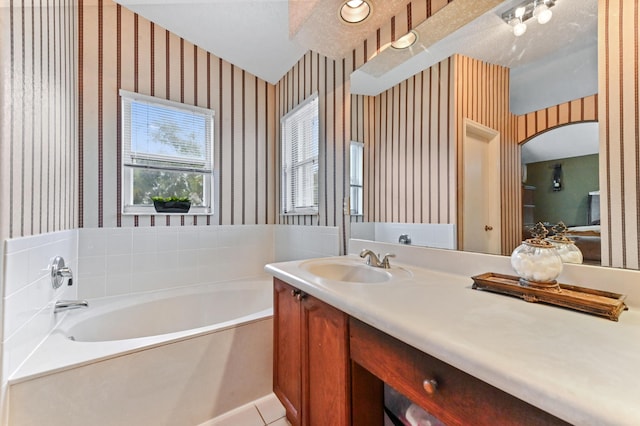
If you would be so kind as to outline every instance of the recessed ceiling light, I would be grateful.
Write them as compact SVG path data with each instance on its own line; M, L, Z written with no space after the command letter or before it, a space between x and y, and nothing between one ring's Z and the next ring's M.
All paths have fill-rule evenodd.
M363 21L370 15L371 9L370 5L366 1L362 0L349 0L343 4L340 10L340 15L343 20L349 23L358 23Z
M392 43L391 42L391 47L397 49L405 49L410 47L415 44L418 39L418 35L413 29L407 33Z

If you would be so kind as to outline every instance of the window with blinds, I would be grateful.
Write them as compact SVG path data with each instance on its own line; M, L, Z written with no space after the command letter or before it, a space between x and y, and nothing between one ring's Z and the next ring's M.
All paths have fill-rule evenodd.
M350 215L363 215L363 166L364 144L359 142L352 141L350 145Z
M282 188L282 210L284 214L318 214L318 154L319 124L318 95L314 94L281 119L281 163L282 175L281 180Z
M212 214L213 158L213 136L214 114L212 110L188 105L126 91L120 90L122 106L122 137L123 213L138 214L154 214L152 196L171 197L188 197L191 201L191 208L189 214Z

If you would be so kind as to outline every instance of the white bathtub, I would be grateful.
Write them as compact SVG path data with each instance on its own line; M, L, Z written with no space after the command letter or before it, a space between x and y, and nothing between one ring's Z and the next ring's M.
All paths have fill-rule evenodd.
M191 335L195 332L206 331L213 327L217 329L272 314L272 289L269 283L247 281L211 285L204 288L193 288L141 295L134 298L130 297L92 301L89 309L70 311L58 330L79 342L98 342L131 339L185 332Z
M9 424L87 425L143 424L166 425L196 425L271 392L272 370L272 287L270 278L214 284L139 295L90 300L88 309L68 311L54 331L10 380Z

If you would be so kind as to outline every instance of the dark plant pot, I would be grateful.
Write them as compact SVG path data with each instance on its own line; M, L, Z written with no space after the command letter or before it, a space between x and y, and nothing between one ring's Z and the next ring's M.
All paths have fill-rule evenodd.
M191 205L191 201L154 201L154 205L156 212L161 213L187 213L190 209Z

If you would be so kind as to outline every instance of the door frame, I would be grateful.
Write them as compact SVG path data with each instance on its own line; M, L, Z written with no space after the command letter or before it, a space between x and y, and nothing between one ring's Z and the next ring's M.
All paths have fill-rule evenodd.
M464 118L463 125L462 143L458 154L461 158L458 176L461 190L457 191L458 232L457 233L459 250L465 250L464 243L465 226L464 225L464 200L465 190L464 186L465 178L465 163L467 159L465 157L466 152L465 147L470 136L483 140L489 143L496 166L491 174L491 180L494 186L497 190L490 193L490 198L489 202L493 204L497 215L497 223L493 225L493 230L497 235L499 245L497 254L501 254L501 240L502 234L501 223L502 217L500 206L501 191L500 176L501 163L500 158L500 133L496 130L476 122L468 118Z

